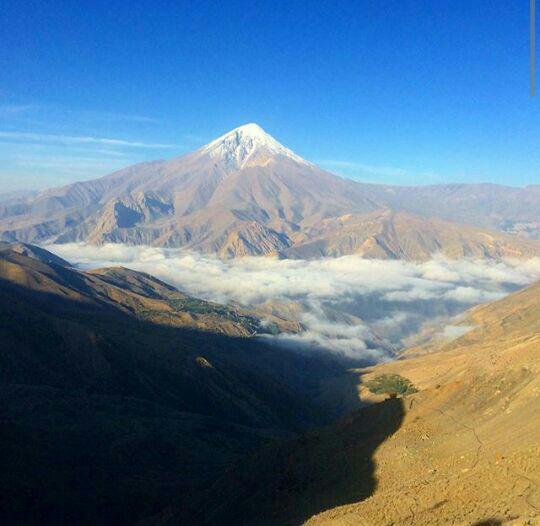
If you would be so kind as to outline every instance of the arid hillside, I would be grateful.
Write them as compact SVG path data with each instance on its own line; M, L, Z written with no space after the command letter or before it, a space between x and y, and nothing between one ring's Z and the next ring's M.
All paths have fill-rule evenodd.
M336 218L326 219L293 236L293 245L279 253L285 257L306 259L322 257L336 257L353 254L375 259L399 259L411 261L427 261L435 254L441 254L451 259L467 257L492 259L533 257L539 254L539 242L507 234L463 225L443 220L434 216L426 217L404 212L394 212L388 209L362 214L349 214Z
M229 474L209 487L194 503L181 502L171 520L162 514L155 522L163 524L213 524L342 526L417 525L472 525L489 524L528 525L539 524L540 518L540 285L535 285L494 303L473 309L464 323L474 328L449 344L432 342L427 347L411 350L405 359L367 369L351 370L342 380L356 384L365 406L337 424L308 435L269 447L235 467ZM371 393L366 386L383 375L397 375L409 379L418 391L407 396Z
M431 525L461 524L468 525L491 519L493 524L531 525L540 523L540 285L535 285L495 303L473 309L465 323L473 327L471 331L451 343L411 351L409 358L361 372L363 382L381 374L398 374L411 380L420 392L403 399L404 419L396 433L378 449L374 456L377 489L369 499L319 514L306 523L311 525L388 524ZM366 388L361 387L361 395L366 395Z
M120 267L98 269L86 272L72 268L68 262L34 245L19 243L0 247L0 277L12 286L19 285L27 291L49 296L52 300L62 298L79 302L89 308L111 308L148 322L220 333L232 336L247 336L268 332L295 332L301 329L298 323L269 314L265 314L265 323L254 313L235 306L226 306L194 298L147 274Z
M283 349L252 337L255 331L297 327L283 320L261 326L257 315L233 307L205 302L184 294L149 275L119 268L82 272L32 246L0 249L0 463L3 472L0 483L0 523L9 525L32 524L131 524L168 506L178 493L191 494L241 457L265 443L331 421L337 414L319 398L320 384L340 374L347 365L323 353L304 355Z

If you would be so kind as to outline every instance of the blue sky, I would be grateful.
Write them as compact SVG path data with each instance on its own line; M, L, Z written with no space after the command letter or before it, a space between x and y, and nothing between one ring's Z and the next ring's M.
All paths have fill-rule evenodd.
M529 98L528 0L462 0L244 1L128 1L4 1L0 27L0 165L1 191L22 188L41 188L99 176L137 161L173 157L192 150L227 130L248 122L256 122L292 150L330 170L358 180L402 184L485 181L515 185L540 183L540 112L538 98Z

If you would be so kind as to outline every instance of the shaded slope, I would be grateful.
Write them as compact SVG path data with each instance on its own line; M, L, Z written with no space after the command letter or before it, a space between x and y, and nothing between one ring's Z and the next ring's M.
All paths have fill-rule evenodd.
M370 496L377 486L372 458L376 449L399 429L404 413L403 402L396 398L354 413L335 426L265 448L233 468L224 477L195 498L187 499L176 505L175 511L168 511L150 523L173 525L184 524L213 525L294 526L302 524L311 516L322 510L364 499Z
M111 281L129 282L135 291L125 290L94 275L37 260L9 251L0 254L0 411L0 461L3 471L0 509L3 524L108 524L129 523L162 509L177 493L191 492L248 451L271 439L319 424L334 416L325 407L314 404L321 380L341 373L343 365L328 357L302 355L267 346L254 339L194 330L160 315L156 322L141 318L139 306L165 302L155 296L180 295L165 284L144 275L121 269L99 272Z

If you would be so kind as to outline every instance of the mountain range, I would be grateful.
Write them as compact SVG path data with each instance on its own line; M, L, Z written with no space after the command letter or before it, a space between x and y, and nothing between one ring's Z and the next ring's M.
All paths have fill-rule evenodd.
M373 258L424 260L438 252L450 257L468 256L494 258L540 256L540 186L513 188L491 185L444 185L409 187L364 184L334 175L303 159L281 144L255 124L247 124L229 132L192 153L171 160L141 163L100 178L48 190L35 195L11 196L0 202L0 239L8 242L45 243L85 242L94 244L121 243L186 248L227 257L251 255L275 255L300 258L357 254Z
M409 187L364 184L334 175L295 154L256 125L245 124L191 153L172 160L141 163L97 179L37 193L0 195L0 466L0 521L4 524L47 524L244 525L248 526L382 524L426 525L461 524L497 524L518 519L529 525L538 517L539 339L539 284L466 312L456 323L454 340L439 337L451 311L429 306L435 325L407 339L423 343L402 353L396 361L373 365L316 347L283 346L304 331L303 302L272 298L256 305L221 304L196 298L146 273L119 267L82 270L43 248L46 243L127 244L185 248L226 258L257 256L306 259L356 254L368 258L425 261L439 253L449 258L528 258L540 255L540 186L513 188L490 185L444 185ZM362 318L330 304L324 307L324 319L353 331L369 321L377 306L367 296ZM395 348L374 330L366 343L395 356ZM408 391L374 391L372 384L391 381Z

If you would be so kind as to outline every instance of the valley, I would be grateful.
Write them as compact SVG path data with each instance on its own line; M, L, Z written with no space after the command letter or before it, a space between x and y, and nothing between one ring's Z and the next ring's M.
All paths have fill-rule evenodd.
M209 487L199 500L181 505L171 519L158 518L154 524L181 524L185 521L200 524L309 525L398 524L408 525L537 524L540 516L538 427L540 423L540 331L538 326L539 286L535 285L495 303L475 308L468 315L468 321L477 328L449 344L431 344L409 351L402 359L365 369L351 369L363 407L329 427L264 449L258 454L243 462ZM396 374L411 380L418 392L406 395L372 394L366 387L372 379L386 374Z
M0 20L0 436L0 526L540 526L540 110L537 85L538 6L530 1L306 0L20 2L4 0Z
M304 355L255 342L245 320L254 325L259 318L187 297L172 287L147 275L119 268L87 273L51 261L55 257L34 247L27 256L15 249L0 250L0 365L1 403L2 517L3 524L58 522L86 524L113 524L120 520L132 521L160 511L177 492L191 492L236 459L264 443L331 420L345 408L319 397L320 382L342 374L347 362L324 354ZM284 329L297 329L285 323Z
M0 202L0 402L3 524L96 524L265 526L336 525L532 525L539 518L539 319L540 240L537 235L538 188L513 189L489 185L441 185L410 188L363 184L333 175L290 151L254 123L233 130L183 157L131 166L101 178L30 194L10 194Z
M82 271L41 248L19 244L0 248L1 325L0 370L3 483L3 524L75 522L83 524L130 522L153 525L192 524L300 525L304 524L481 524L485 519L507 524L534 524L539 512L538 474L539 370L538 285L529 286L500 300L473 308L461 317L462 334L447 342L437 333L391 362L376 364L360 354L356 358L313 348L308 352L273 344L255 334L269 325L260 321L269 312L220 305L191 297L151 275L119 267ZM370 392L372 380L389 374L409 380L414 388L406 395ZM274 332L295 334L304 330L295 320L273 315Z

